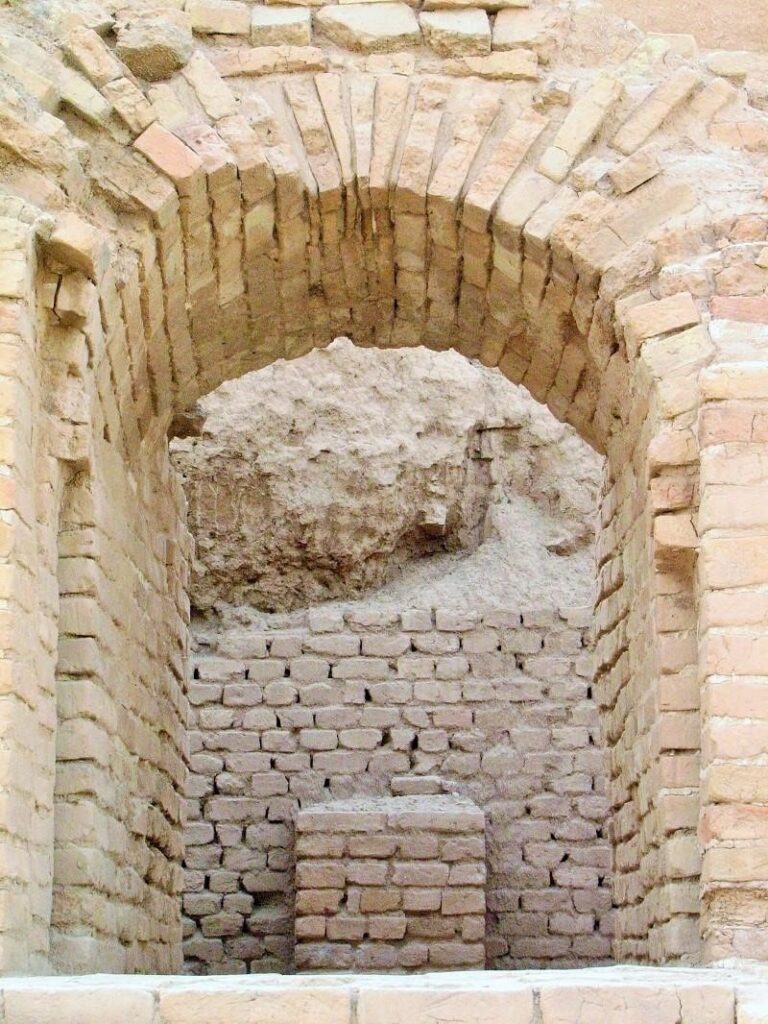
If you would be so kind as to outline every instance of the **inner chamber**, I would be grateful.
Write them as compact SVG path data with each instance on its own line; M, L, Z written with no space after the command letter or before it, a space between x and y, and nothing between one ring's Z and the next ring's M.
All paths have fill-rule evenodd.
M607 759L593 686L596 507L603 461L586 443L502 375L454 352L362 350L343 338L292 363L283 361L223 385L174 423L171 453L185 490L196 551L191 580L190 778L187 785L183 907L185 971L196 974L308 970L386 970L542 967L603 963L611 960L612 910Z

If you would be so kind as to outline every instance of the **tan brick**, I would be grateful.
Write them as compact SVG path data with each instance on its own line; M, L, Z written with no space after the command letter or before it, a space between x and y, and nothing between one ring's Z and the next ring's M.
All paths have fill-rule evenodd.
M193 30L200 33L233 34L248 35L250 31L250 10L248 5L234 0L189 0L185 9L190 19Z

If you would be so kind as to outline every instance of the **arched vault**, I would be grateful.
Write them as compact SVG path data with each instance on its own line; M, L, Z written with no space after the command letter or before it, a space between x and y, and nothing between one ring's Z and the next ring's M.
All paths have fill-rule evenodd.
M656 960L768 956L760 928L766 909L765 736L768 676L766 517L768 210L764 195L768 121L751 103L745 55L699 57L686 38L641 38L634 29L563 6L533 7L549 28L508 50L454 53L441 21L400 4L324 7L314 16L314 45L262 42L270 7L188 2L186 14L136 8L115 25L109 6L57 4L44 24L10 8L0 11L0 278L3 512L0 527L4 802L0 806L0 968L20 972L86 969L168 971L178 967L179 913L174 896L179 871L188 541L180 488L167 459L166 433L172 418L223 381L347 335L361 346L450 348L502 370L606 456L595 623L598 691L611 753L612 837L616 858L617 957ZM150 82L123 39L132 22L161 18L196 42ZM408 25L382 55L364 20L387 15ZM309 31L306 10L291 7L293 20Z

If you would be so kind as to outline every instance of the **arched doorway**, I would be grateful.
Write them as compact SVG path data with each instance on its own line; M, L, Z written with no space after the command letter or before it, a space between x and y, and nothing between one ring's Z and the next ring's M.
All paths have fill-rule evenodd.
M735 443L751 467L752 421L763 395L759 336L724 319L760 319L760 299L729 298L728 272L714 301L705 263L714 252L727 272L742 242L766 235L761 172L747 151L734 151L752 117L722 79L677 66L645 100L625 88L634 66L615 74L586 70L571 106L558 110L514 86L452 77L380 73L378 66L317 74L313 54L289 55L255 88L244 56L197 52L170 84L155 88L151 119L120 61L93 29L76 23L65 41L68 58L90 78L62 76L68 121L51 124L38 104L31 120L23 79L3 103L9 194L3 201L11 254L4 262L2 319L9 352L8 546L8 773L19 778L29 769L24 725L34 722L37 789L10 790L6 846L11 900L2 952L10 970L42 970L48 965L51 886L71 892L62 905L53 960L58 969L168 970L178 966L179 924L170 894L177 889L183 738L188 540L180 491L168 464L164 435L173 416L220 382L283 357L292 358L344 331L359 344L451 346L501 370L573 427L608 459L599 544L598 685L610 747L619 957L662 960L699 956L699 897L706 957L746 951L760 902L760 838L729 818L763 782L760 759L714 740L764 665L761 634L748 614L717 612L716 592L749 593L764 582L749 494L720 492L734 482L719 473L720 445ZM93 482L90 547L77 556L96 563L97 584L81 594L68 642L73 676L96 680L105 697L103 715L85 702L81 746L85 772L74 801L83 822L70 830L54 881L46 836L54 788L53 655L47 606L34 588L52 519L35 482L58 461L88 464ZM37 338L64 353L78 407L42 416ZM704 692L704 884L699 889L699 689ZM657 169L639 147L656 132L669 161ZM103 109L100 89L113 96L119 131ZM737 113L709 129L712 117L733 101ZM699 480L699 442L705 449L707 473Z

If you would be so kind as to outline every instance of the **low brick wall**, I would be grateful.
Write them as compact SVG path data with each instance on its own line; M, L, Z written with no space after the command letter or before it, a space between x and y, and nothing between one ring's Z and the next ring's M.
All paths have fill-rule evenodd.
M4 1008L3 1024L172 1024L203 1021L207 1024L251 1024L255 1021L268 1021L272 1024L402 1024L434 1024L435 1020L455 1024L718 1024L768 1024L768 986L753 974L718 970L618 967L575 971L474 973L388 977L372 976L196 979L104 976L72 978L0 979L0 995Z
M472 800L485 812L487 825L486 954L490 968L601 963L610 957L611 907L611 849L607 834L606 761L591 684L592 662L586 633L590 615L583 610L494 611L482 614L410 609L397 613L357 606L344 612L320 608L282 628L241 628L215 633L198 626L190 698L192 708L184 896L186 970L197 973L284 971L294 968L294 819L299 808L328 801L446 789Z
M450 796L421 796L337 801L299 811L296 820L296 967L301 970L371 970L376 971L483 967L485 962L485 818L482 811L466 799Z

